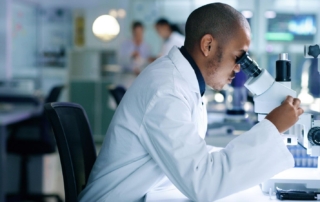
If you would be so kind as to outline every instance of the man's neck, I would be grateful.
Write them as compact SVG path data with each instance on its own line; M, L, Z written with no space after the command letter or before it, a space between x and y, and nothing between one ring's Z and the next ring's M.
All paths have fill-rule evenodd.
M180 50L183 56L187 59L191 66L193 68L197 78L199 86L199 89L202 97L205 92L205 81L203 75L203 74L200 69L198 65L195 61L193 57L189 52L183 45Z
M202 60L199 60L199 59L201 55L199 53L200 51L193 49L193 51L192 51L188 48L186 47L187 52L188 52L193 59L196 64L198 67L203 77L205 78L205 72L203 66L204 68L204 66L202 62L199 62Z

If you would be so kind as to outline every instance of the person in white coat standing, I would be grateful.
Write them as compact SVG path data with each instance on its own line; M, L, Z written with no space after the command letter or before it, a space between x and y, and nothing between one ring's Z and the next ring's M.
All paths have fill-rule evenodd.
M303 111L299 106L300 102L297 98L288 97L283 104L268 114L264 120L257 124L250 130L231 141L225 148L218 151L209 151L204 140L207 125L206 112L202 99L205 89L205 84L215 89L221 89L225 84L230 83L241 67L234 61L244 52L248 50L250 43L250 28L244 16L229 5L218 3L213 3L198 8L191 13L186 23L186 38L183 48L173 47L168 55L160 58L143 70L125 94L113 117L100 152L91 172L87 185L79 197L79 201L143 201L146 194L152 191L175 187L191 200L203 202L215 200L256 185L282 171L294 166L294 159L283 142L281 134L295 123Z
M163 18L162 18L157 21L155 26L158 34L163 39L163 43L159 56L163 56L168 54L171 49L175 46L179 47L183 46L185 39L185 37L180 33L178 29L175 25L171 25L167 19Z

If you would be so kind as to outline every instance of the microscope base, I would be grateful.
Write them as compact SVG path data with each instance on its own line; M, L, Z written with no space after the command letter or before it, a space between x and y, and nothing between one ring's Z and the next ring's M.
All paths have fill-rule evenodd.
M297 190L305 190L320 191L320 169L316 168L293 168L282 172L276 175L270 179L260 184L262 192L267 193L271 192L270 191L270 187L272 192L276 192L276 187L277 187L284 190L292 189Z

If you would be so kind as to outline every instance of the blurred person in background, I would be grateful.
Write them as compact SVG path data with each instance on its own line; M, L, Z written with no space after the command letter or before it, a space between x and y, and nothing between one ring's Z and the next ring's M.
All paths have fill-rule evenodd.
M176 25L172 25L167 19L161 18L156 22L156 29L159 35L164 41L159 56L167 55L173 46L175 46L179 47L183 46L185 38L182 34L182 33Z
M122 67L123 71L130 72L135 74L138 75L142 70L149 62L150 50L149 46L143 41L144 35L144 25L141 23L143 22L135 21L132 24L132 39L127 40L121 45L119 55L119 62Z

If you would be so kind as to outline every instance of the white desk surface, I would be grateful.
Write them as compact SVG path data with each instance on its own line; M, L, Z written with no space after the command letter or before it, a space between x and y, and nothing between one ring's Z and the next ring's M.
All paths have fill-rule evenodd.
M214 202L261 202L280 201L275 197L277 196L272 196L270 200L269 194L267 195L263 194L259 186L256 186L249 189L233 194L229 196L216 201ZM191 200L189 199L176 189L171 190L159 191L154 192L150 192L146 195L145 202L191 202ZM287 200L284 202L298 202L296 201L291 201ZM307 202L313 202L311 201L304 201Z
M259 185L251 188L234 194L216 201L217 202L262 202L279 201L274 194L270 199L269 195L264 194L261 190ZM190 202L192 201L185 196L177 189L173 189L171 190L166 190L150 192L146 195L145 202ZM224 147L233 139L238 136L232 135L223 135L219 136L206 137L206 141L208 145L212 145L220 147ZM284 202L297 202L295 201L291 201L287 200Z

